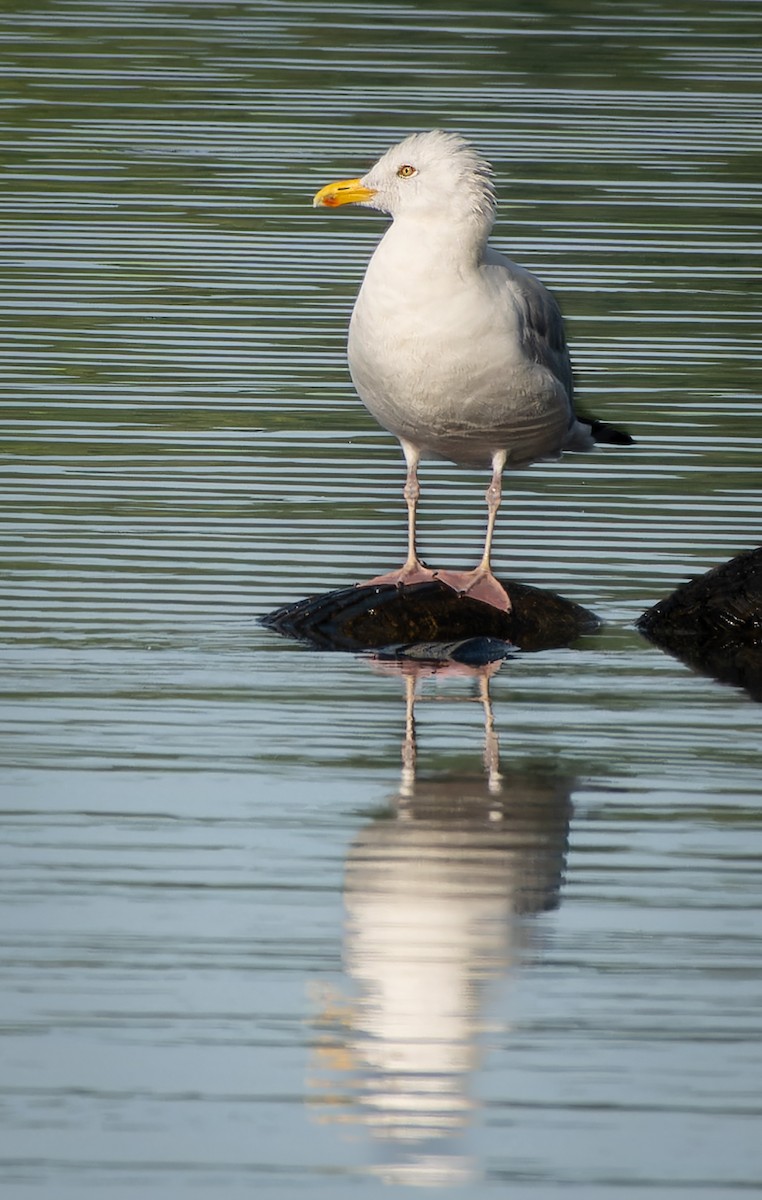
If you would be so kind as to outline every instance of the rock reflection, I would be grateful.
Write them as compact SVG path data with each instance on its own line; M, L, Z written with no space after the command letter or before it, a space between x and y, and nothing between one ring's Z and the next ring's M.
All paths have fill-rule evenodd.
M502 771L488 682L501 664L457 672L473 675L484 714L483 768L476 772L425 779L418 770L415 713L418 681L432 669L416 663L399 663L407 694L401 783L388 812L365 828L350 847L345 872L345 970L357 987L358 999L341 1011L324 1006L327 1029L317 1053L323 1068L330 1067L335 1085L342 1078L341 1119L366 1124L384 1158L374 1169L390 1183L452 1185L475 1173L464 1143L474 1102L468 1087L485 1039L489 982L505 976L518 965L532 938L530 916L553 909L559 902L566 856L573 778L558 776L547 763Z

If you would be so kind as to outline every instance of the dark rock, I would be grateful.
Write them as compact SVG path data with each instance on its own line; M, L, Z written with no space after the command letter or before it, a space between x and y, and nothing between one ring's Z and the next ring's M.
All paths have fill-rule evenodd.
M669 596L645 612L637 622L640 632L656 645L675 656L693 669L727 683L744 687L755 700L762 700L762 547L741 554L680 586Z
M438 580L399 588L393 585L361 585L314 596L276 610L260 619L268 628L319 647L353 651L378 650L397 655L413 652L419 655L421 644L436 645L441 652L442 643L459 643L460 653L475 661L489 662L504 656L512 649L539 650L569 645L582 634L597 630L601 623L594 613L549 591L514 582L504 583L514 605L511 614L457 593Z

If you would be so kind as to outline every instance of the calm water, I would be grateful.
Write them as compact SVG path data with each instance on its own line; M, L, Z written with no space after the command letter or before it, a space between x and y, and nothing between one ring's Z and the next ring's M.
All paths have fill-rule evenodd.
M462 5L53 1L4 7L2 38L2 498L2 1035L0 1179L7 1200L183 1195L329 1198L430 1192L443 1197L730 1197L762 1190L762 929L760 921L760 708L743 693L698 676L645 643L632 628L637 614L683 579L760 542L760 10L758 2L631 4L579 0ZM502 203L495 239L555 288L567 316L585 406L633 431L638 446L536 467L511 480L498 530L497 569L594 607L608 626L571 649L516 657L487 674L402 672L361 657L314 652L267 633L254 618L279 604L401 562L404 528L399 451L355 400L342 356L347 313L383 220L371 214L312 212L311 193L338 175L356 174L407 131L438 126L461 129L494 161ZM439 464L423 469L422 551L453 566L474 563L483 525L484 477Z

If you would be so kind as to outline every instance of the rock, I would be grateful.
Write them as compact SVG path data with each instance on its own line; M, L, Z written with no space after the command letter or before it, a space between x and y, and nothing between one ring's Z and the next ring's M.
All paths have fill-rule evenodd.
M309 642L318 647L352 651L375 650L398 655L413 654L441 655L443 643L455 644L462 661L488 662L509 654L512 649L539 650L569 645L582 634L597 630L601 623L594 613L552 592L515 582L504 583L514 606L510 614L459 594L438 580L399 588L393 585L361 585L314 596L280 608L260 619L263 624L281 634Z
M696 670L724 682L745 688L755 700L762 700L762 547L741 554L680 586L672 594L643 613L637 623L639 630L652 642Z

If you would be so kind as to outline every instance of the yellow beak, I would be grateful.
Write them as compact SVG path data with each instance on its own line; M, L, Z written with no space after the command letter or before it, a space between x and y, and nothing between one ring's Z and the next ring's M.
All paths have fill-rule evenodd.
M335 207L350 203L361 203L370 199L376 194L374 190L363 186L359 178L330 183L318 191L313 198L313 207Z

